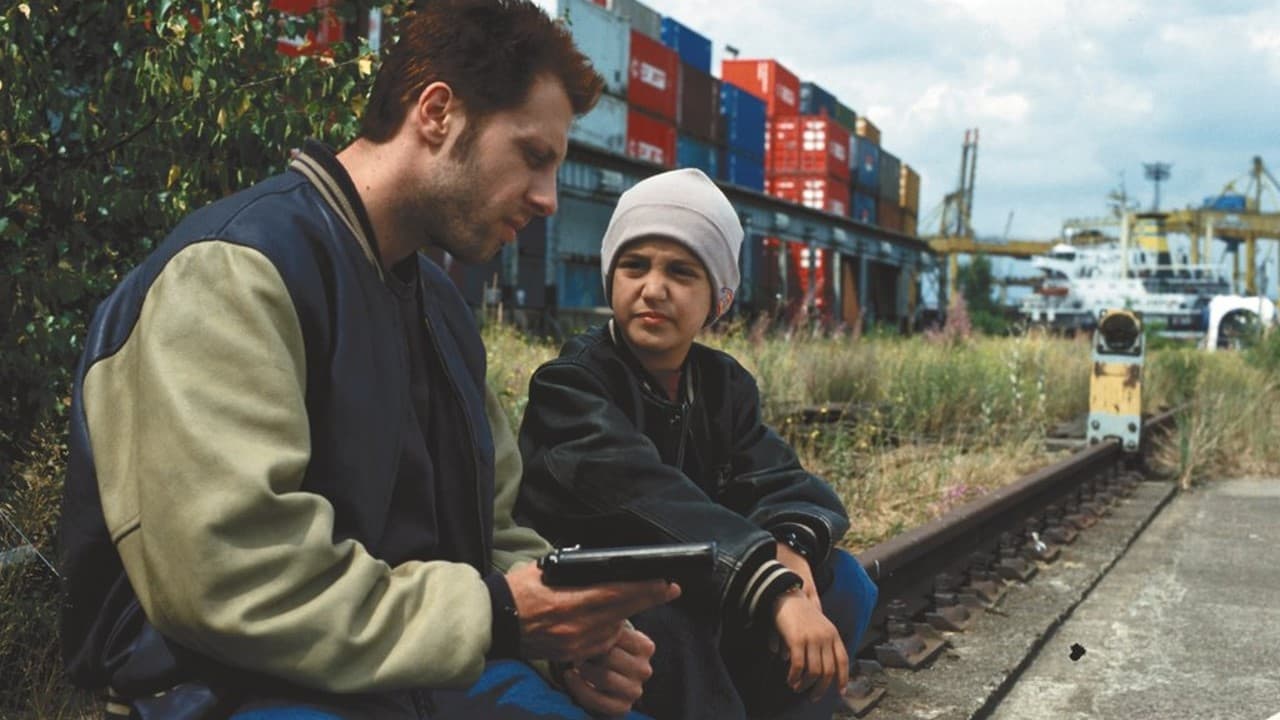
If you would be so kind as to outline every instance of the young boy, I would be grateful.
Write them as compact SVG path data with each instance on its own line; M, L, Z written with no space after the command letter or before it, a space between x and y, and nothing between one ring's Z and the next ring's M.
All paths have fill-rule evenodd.
M517 512L555 544L603 547L715 540L719 548L712 578L701 586L684 587L681 601L634 617L633 623L657 643L653 670L638 709L659 718L830 717L848 677L849 659L875 605L876 588L852 556L834 547L849 527L845 510L830 486L803 469L791 447L761 421L755 378L730 356L694 342L696 335L728 310L739 282L738 257L744 233L735 210L717 186L698 169L683 169L647 178L622 195L602 242L602 273L613 316L608 324L568 341L559 356L534 372L519 438L525 469Z

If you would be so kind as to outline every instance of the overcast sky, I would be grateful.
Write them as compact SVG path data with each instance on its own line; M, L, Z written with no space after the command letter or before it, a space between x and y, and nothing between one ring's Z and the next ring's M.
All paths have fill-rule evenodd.
M730 4L697 0L648 0L647 5L712 38L716 73L726 44L736 47L742 58L776 58L803 79L821 84L882 129L884 147L915 167L922 175L921 232L940 204L943 194L956 187L965 128L981 129L973 221L978 235L1003 236L1011 212L1010 238L1056 238L1063 218L1105 215L1108 193L1123 184L1145 209L1153 200L1152 184L1143 178L1143 162L1170 162L1173 176L1161 186L1161 207L1195 205L1233 180L1243 183L1253 156L1260 155L1280 177L1280 0L869 0L741 0ZM1280 212L1280 198L1264 195L1264 209ZM1275 256L1274 242L1259 250L1262 257ZM554 13L556 0L537 0Z

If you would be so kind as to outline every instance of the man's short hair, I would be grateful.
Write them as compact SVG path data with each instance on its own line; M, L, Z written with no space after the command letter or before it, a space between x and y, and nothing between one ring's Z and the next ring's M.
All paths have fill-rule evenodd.
M522 105L537 77L547 74L558 79L566 91L575 115L583 115L595 105L603 88L603 79L577 47L566 25L553 20L530 0L429 0L399 21L395 30L399 37L387 52L379 70L362 120L361 135L374 142L383 142L393 136L425 87L436 81L448 84L467 110L469 127L476 128L491 114Z

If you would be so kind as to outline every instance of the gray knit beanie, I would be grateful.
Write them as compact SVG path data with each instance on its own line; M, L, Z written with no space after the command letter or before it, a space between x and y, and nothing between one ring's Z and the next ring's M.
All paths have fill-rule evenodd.
M621 195L603 239L601 251L601 263L606 299L610 299L613 264L619 250L629 241L652 236L664 237L681 243L700 259L709 274L712 287L712 311L708 323L712 322L727 311L732 302L740 281L738 260L744 233L736 211L720 189L700 169L688 168L661 173L641 181Z

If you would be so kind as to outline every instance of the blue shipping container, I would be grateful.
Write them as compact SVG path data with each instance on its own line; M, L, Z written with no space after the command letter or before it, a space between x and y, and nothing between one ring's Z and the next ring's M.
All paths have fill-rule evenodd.
M593 109L585 115L575 118L569 132L569 138L585 144L621 155L625 154L628 116L628 106L624 100L608 95L602 95Z
M852 201L851 205L852 213L852 218L856 221L873 225L877 223L877 207L875 193L869 193L858 190L854 190L852 194Z
M725 136L723 140L727 146L739 153L763 161L765 149L766 117L766 103L737 86L727 82L722 82L720 93L720 113L726 119Z
M730 148L721 148L719 166L721 179L738 186L760 192L764 192L764 169L762 160L736 151Z
M1203 208L1226 212L1241 212L1245 211L1247 206L1245 196L1241 194L1221 194L1223 195L1206 197L1204 201Z
M854 150L850 157L855 164L852 169L856 175L856 185L869 191L873 197L879 192L880 149L877 144L865 138L855 136L854 143Z
M677 140L677 166L681 168L698 168L712 178L718 177L718 169L719 161L715 146L680 133Z
M682 61L706 73L711 74L711 60L712 48L710 39L683 25L672 18L663 16L662 21L662 42L668 47L676 50Z
M838 102L834 95L830 93L817 84L809 82L802 82L800 89L800 115L824 115L831 118L837 118L837 110Z
M585 308L602 307L606 305L602 284L600 263L597 258L594 262L570 261L561 261L557 269L558 301L559 307L572 308Z

